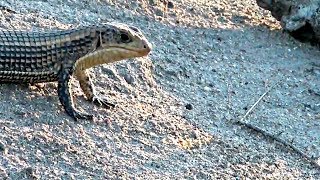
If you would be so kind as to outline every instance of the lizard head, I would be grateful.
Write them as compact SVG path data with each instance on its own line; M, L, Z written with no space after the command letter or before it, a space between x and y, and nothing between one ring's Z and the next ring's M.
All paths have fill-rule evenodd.
M131 26L123 24L117 23L107 23L109 24L104 24L98 32L99 39L97 43L97 50L102 50L107 49L111 52L117 53L122 56L121 59L129 58L140 57L148 55L151 50L152 46L151 45L143 34L138 28Z

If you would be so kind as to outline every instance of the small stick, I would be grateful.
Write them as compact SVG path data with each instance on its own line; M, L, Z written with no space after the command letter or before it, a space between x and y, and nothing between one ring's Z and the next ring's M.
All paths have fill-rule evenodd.
M236 123L246 127L247 128L257 132L261 134L267 138L269 138L273 140L278 142L286 147L290 148L295 152L307 160L312 164L319 169L320 169L320 165L317 161L317 160L310 157L306 154L300 150L292 144L291 144L280 138L258 127L254 126L253 125L246 122L238 121Z
M273 87L277 85L277 84L276 82L273 86L268 89L267 90L267 91L263 93L260 97L251 107L241 119L240 122L241 120L241 122L245 120L249 114L253 111L260 101L270 92Z
M300 150L292 144L289 143L284 140L283 140L277 136L274 135L260 128L248 123L244 121L248 116L255 108L259 103L264 98L277 83L275 83L275 85L274 85L268 89L265 93L260 96L260 97L251 107L241 119L235 122L237 124L239 124L247 128L257 132L261 134L267 138L269 138L283 145L288 148L290 148L295 152L308 161L317 168L320 169L320 165L317 161L317 160L309 156ZM282 131L280 134L283 133Z

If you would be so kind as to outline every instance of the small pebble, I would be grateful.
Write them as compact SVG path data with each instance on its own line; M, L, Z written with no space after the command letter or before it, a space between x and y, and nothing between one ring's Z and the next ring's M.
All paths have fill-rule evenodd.
M155 14L158 16L162 16L160 17L164 16L164 14L162 10L158 9L156 9Z
M157 4L158 3L154 0L149 0L149 4L153 6Z
M169 1L168 2L167 7L170 8L174 8L174 6L173 2Z
M190 104L188 104L184 107L188 110L192 110L193 108L194 107Z
M1 152L5 151L5 146L1 141L0 143L0 150Z
M204 89L206 91L211 91L211 88L207 86L205 86Z
M125 81L129 84L133 84L135 80L131 75L127 74L124 76Z

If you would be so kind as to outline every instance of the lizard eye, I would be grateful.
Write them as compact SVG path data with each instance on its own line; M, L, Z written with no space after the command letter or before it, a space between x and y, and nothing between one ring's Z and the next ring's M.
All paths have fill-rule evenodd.
M122 42L127 43L131 41L130 37L126 34L122 33L121 33L120 37Z

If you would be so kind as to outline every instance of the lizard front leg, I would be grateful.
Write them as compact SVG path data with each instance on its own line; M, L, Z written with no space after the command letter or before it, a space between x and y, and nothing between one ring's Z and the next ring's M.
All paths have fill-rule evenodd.
M78 80L80 84L80 86L84 93L88 101L90 101L97 105L101 106L102 105L108 109L116 107L115 106L115 105L111 103L109 103L107 99L97 96L96 91L92 82L89 76L86 71L87 70L77 70L75 73L75 75Z
M58 93L59 99L64 108L68 115L69 115L76 120L81 119L93 119L93 116L89 114L83 113L76 109L74 106L73 100L70 88L70 80L72 73L72 69L70 68L62 68L58 75Z

